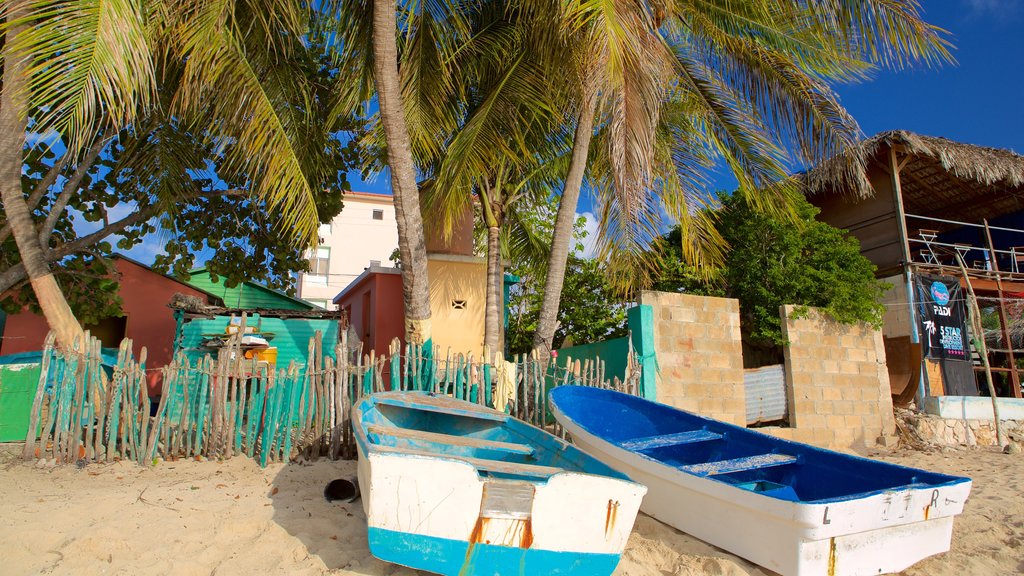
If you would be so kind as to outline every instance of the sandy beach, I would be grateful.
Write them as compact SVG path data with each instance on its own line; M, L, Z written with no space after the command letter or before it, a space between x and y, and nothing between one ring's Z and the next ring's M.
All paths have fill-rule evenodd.
M48 467L21 462L19 444L0 446L0 554L3 574L173 574L177 575L330 574L371 576L412 575L418 572L374 559L367 549L365 520L360 503L327 503L321 492L331 479L355 475L355 463L322 461L304 464L276 465L263 469L244 457L222 462L175 461L144 468L127 462L103 465ZM973 477L975 485L963 515L957 517L951 552L922 561L904 573L917 576L956 576L1024 573L1024 457L980 450L925 452L901 451L868 453L887 461ZM765 575L769 572L642 515L637 522L617 572L621 576Z

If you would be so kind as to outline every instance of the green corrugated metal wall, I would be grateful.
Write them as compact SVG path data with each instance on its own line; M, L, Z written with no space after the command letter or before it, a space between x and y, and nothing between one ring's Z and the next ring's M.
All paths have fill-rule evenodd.
M338 340L338 319L276 318L262 318L254 313L248 317L246 321L248 326L257 326L260 331L273 333L274 337L269 340L270 345L278 348L277 367L284 369L293 360L301 366L306 366L309 341L319 329L323 335L322 344L324 355L334 357L334 350ZM181 348L193 363L206 353L212 354L216 352L199 346L205 338L203 334L223 334L230 320L229 316L219 316L214 319L197 319L186 322L182 327L183 337L180 342Z
M191 279L186 283L192 286L218 296L222 298L226 307L235 308L251 308L301 310L309 310L316 309L314 305L278 293L270 289L251 282L245 282L233 288L228 288L221 282L215 283L211 281L209 273L205 270L196 270L191 273Z

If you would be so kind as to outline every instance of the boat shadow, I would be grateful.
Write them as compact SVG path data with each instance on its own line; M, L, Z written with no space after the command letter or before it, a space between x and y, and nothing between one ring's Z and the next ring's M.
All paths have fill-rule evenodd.
M330 481L341 478L352 479L356 474L356 462L321 459L315 462L287 464L273 477L270 488L274 522L304 545L309 555L319 557L328 570L360 576L419 576L428 574L378 560L370 554L367 541L366 519L361 502L327 501L324 496L324 488Z

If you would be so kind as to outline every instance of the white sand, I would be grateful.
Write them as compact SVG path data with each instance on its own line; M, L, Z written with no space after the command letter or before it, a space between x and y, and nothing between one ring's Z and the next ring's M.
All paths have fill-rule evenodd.
M365 521L360 504L326 503L321 493L328 480L354 475L354 462L321 462L308 465L271 466L263 471L252 461L239 457L223 463L184 461L161 463L149 469L126 463L40 469L16 459L20 446L9 445L0 449L0 574L179 574L183 575L294 574L413 575L417 572L373 559L367 549ZM882 455L888 461L974 477L974 487L964 514L956 519L953 547L949 553L925 560L907 571L906 575L953 576L1024 573L1024 456L979 451L939 453L898 452ZM617 573L624 576L761 575L771 573L641 515Z

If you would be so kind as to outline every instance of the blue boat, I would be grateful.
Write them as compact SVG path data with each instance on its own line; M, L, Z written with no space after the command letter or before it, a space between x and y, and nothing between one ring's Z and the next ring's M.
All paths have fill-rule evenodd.
M359 455L358 472L367 520L370 552L377 558L409 567L451 576L610 575L614 570L631 531L645 488L558 438L503 413L475 404L423 392L386 392L367 396L352 409Z
M650 489L641 510L649 515L705 541L786 576L803 575L873 575L901 571L921 559L949 550L954 516L961 512L971 489L971 480L857 457L781 439L629 395L601 389L563 385L550 391L550 405L554 416L580 448Z

